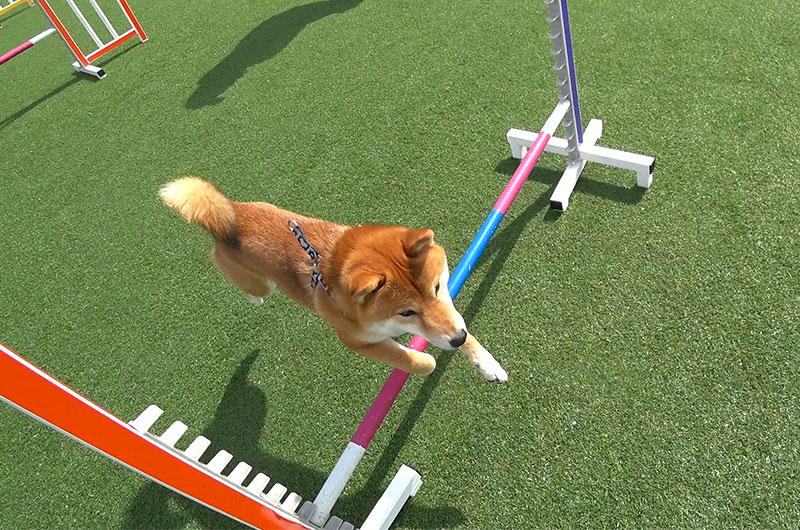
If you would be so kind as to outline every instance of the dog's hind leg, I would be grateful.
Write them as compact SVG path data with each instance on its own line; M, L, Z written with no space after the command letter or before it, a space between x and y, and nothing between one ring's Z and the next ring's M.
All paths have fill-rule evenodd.
M263 302L263 297L268 296L276 287L275 283L267 278L259 276L249 269L236 262L226 254L226 252L217 245L212 254L213 261L222 274L232 283L244 291L246 298L254 305L261 305Z

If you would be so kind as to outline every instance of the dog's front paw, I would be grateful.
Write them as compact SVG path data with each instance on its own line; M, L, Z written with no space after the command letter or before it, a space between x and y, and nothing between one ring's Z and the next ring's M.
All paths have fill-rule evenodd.
M263 304L263 297L254 296L246 293L245 294L249 302L254 306L259 306Z
M412 373L425 376L430 374L436 369L436 361L430 354L421 353L421 355L416 356L412 365Z
M478 362L474 363L477 368L480 372L488 381L501 383L505 383L508 381L508 377L507 373L497 361L486 351Z

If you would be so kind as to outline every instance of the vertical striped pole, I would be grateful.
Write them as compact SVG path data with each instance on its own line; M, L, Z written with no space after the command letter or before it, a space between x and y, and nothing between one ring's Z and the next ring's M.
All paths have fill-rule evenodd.
M574 60L572 40L567 0L560 0L560 5L564 39L568 64L568 71L570 87L571 100L575 117L575 121L577 129L578 143L583 143L583 130L580 112L580 107L578 97L577 78Z
M374 436L409 377L409 373L395 368L385 383L314 501L317 511L310 521L316 524L323 524ZM517 194L533 169L550 138L570 107L569 101L563 99L557 105L511 178L448 281L448 289L452 298L456 297ZM423 351L429 341L419 336L414 336L409 344L409 348L418 351Z

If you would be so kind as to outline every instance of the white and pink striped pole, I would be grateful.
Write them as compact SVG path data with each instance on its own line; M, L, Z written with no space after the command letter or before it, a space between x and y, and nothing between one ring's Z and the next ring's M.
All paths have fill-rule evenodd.
M33 37L20 45L0 56L0 65L10 60L33 46L40 41L56 32L55 28L50 28Z
M410 374L398 369L394 369L385 383L315 499L317 510L310 520L316 524L323 524L353 473L378 429L384 420L408 378ZM558 103L506 186L486 220L474 238L469 248L454 270L448 282L448 289L452 297L455 298L505 214L531 172L548 142L570 107L569 101L563 100ZM418 351L423 351L428 343L423 337L414 336L409 344L409 348Z

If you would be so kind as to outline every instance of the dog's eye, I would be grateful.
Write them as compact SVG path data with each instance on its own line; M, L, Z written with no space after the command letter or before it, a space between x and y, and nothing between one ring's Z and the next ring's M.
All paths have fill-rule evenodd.
M406 317L410 317L415 315L418 313L415 311L410 309L400 313L400 316Z
M440 289L440 283L437 283L435 287L435 295L438 296L438 293Z

